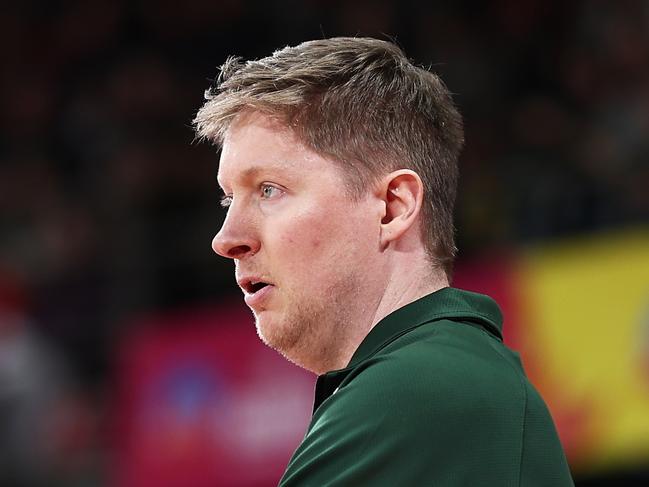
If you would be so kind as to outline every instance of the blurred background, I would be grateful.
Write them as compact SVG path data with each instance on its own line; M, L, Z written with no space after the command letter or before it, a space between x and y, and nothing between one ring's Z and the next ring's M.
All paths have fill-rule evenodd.
M7 487L76 486L147 487L274 486L309 420L314 377L293 367L259 343L234 281L232 264L214 255L209 245L223 218L215 178L219 153L214 148L193 142L191 121L220 65L230 53L253 59L304 40L341 35L365 35L395 39L417 63L430 66L447 82L465 118L467 145L462 157L457 219L460 253L454 285L492 294L504 308L506 341L521 353L527 372L545 397L555 419L578 486L649 485L649 2L641 0L594 1L512 0L436 2L400 1L219 1L157 2L149 0L35 1L4 2L0 24L0 484Z

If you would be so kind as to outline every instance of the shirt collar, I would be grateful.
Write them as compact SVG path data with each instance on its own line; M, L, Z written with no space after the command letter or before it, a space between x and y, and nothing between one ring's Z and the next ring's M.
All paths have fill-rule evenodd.
M361 343L346 368L328 372L318 377L315 390L314 411L329 397L334 394L345 378L357 365L366 360L400 336L424 324L443 319L455 320L472 323L483 328L498 339L502 341L502 315L497 303L487 296L454 288L447 287L419 299L393 312L378 322Z
M376 324L361 343L344 370L354 367L374 354L396 338L421 325L429 322L444 319L467 321L474 322L502 341L502 314L496 302L488 296L454 288L446 287L423 297L396 310L385 317Z

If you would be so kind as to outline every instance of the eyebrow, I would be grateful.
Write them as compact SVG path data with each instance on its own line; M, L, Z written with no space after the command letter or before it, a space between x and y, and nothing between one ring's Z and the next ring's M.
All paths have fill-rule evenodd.
M255 176L268 170L286 169L286 166L273 164L272 165L258 166L253 166L246 169L240 174L236 177L243 181L251 179ZM217 175L217 182L221 188L223 187L220 182Z

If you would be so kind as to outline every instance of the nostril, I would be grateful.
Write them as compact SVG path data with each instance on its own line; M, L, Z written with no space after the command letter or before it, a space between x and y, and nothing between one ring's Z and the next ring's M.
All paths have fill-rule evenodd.
M251 247L247 245L239 245L233 247L229 249L228 254L229 257L235 258L239 258L251 252Z
M260 244L259 240L250 236L244 236L233 234L229 232L220 231L214 238L212 244L212 249L218 254L223 257L234 259L240 259L255 254L259 250Z

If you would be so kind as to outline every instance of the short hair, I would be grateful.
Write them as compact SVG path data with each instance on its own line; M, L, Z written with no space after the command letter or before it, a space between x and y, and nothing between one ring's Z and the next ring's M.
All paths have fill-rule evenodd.
M408 168L418 173L424 185L424 202L422 210L422 238L431 263L442 268L450 279L455 252L453 216L458 176L458 159L464 140L462 119L447 88L437 75L412 63L398 46L390 42L368 38L339 37L305 42L293 47L286 47L265 58L243 62L239 57L231 57L220 67L220 74L212 87L205 92L206 101L195 117L194 124L198 136L220 145L228 128L236 116L245 111L257 111L273 117L294 131L300 141L317 153L338 162L350 178L348 188L353 196L359 198L382 176L396 169Z

